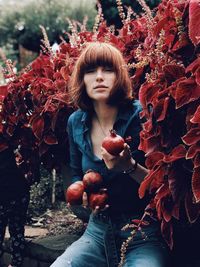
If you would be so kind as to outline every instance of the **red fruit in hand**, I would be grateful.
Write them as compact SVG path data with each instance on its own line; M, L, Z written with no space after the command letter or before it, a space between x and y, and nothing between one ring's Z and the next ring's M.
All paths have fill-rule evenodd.
M82 181L78 181L70 185L67 189L65 193L66 199L66 201L72 205L81 205L82 203L82 198L84 190L84 186Z
M94 210L96 206L99 206L100 209L103 209L105 206L107 202L108 198L108 194L105 192L100 192L96 193L91 193L89 196L89 206Z
M99 173L92 170L88 170L84 176L83 177L83 184L85 188L88 192L91 192L98 191L101 186L103 182L103 178L102 177Z
M102 147L106 149L108 153L112 154L112 155L116 156L124 149L124 145L125 141L124 140L121 136L117 135L115 131L114 130L110 130L110 135L105 137L103 140L102 145Z

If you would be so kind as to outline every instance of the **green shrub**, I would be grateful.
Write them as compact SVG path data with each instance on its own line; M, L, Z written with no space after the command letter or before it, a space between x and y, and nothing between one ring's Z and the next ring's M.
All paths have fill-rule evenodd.
M63 184L63 182L61 176L57 174L56 176L55 191L55 198L56 202L52 204L52 195L53 181L52 176L48 171L43 168L41 168L41 176L40 183L36 184L31 187L31 194L29 207L28 212L28 218L33 218L31 217L39 216L42 214L48 209L54 208L59 202L64 201Z
M0 6L0 46L3 46L9 43L13 45L13 49L18 49L19 43L25 48L32 51L39 52L41 43L42 35L40 25L44 26L47 32L50 43L60 42L60 36L67 40L66 30L68 32L68 22L66 18L82 22L85 16L88 16L88 30L92 29L97 12L95 8L95 0L78 0L74 1L66 0L41 0L35 1L32 0L23 5L19 2L16 3L14 8L10 5L4 5Z

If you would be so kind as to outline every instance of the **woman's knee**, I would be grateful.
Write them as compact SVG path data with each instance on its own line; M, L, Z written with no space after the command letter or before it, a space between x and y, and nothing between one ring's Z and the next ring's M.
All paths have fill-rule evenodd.
M159 247L148 246L144 247L138 248L134 251L130 251L132 252L127 253L126 259L124 264L123 267L170 267L170 257L168 249L161 246Z
M63 254L56 259L56 261L49 267L84 267L86 266L91 267L95 266L96 267L101 267L106 266L106 261L104 252L103 247L102 247L91 239L84 236L82 236L79 240L75 241L72 245L67 248Z

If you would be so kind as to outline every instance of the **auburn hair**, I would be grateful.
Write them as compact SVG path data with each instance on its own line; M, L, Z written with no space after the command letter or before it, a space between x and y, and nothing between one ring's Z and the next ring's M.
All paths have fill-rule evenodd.
M85 86L84 81L84 74L86 73L87 69L100 66L107 66L112 67L116 74L116 80L110 94L107 104L117 106L125 105L132 100L132 87L131 82L126 64L121 52L117 48L112 45L108 43L102 42L92 42L88 43L81 53L75 64L70 80L69 89L69 100L70 104L83 110L89 110L93 109L92 101L87 95Z

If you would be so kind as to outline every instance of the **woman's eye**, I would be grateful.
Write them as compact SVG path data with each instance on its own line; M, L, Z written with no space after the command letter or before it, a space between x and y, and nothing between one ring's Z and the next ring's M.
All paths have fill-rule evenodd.
M94 68L88 68L90 69L86 69L85 73L92 73L96 71L96 69Z
M113 68L109 67L105 67L104 70L104 71L113 72L114 72Z

